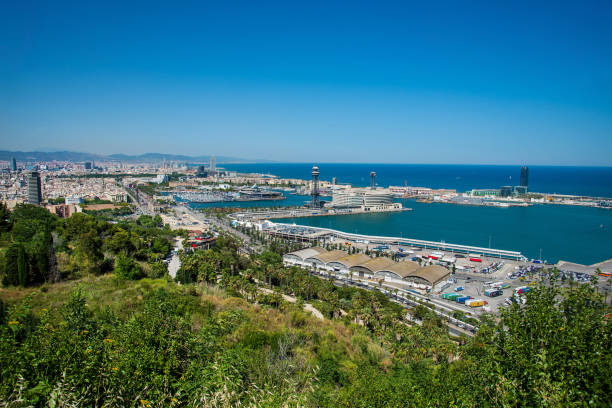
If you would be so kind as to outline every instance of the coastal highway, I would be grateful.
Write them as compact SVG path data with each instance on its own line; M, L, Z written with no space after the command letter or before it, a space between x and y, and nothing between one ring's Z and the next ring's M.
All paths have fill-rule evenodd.
M259 253L263 252L263 247L259 244L252 241L250 237L232 227L226 219L222 219L220 220L215 217L207 217L202 213L195 211L184 205L179 205L174 207L173 207L177 215L189 214L192 217L206 224L214 226L217 230L229 233L241 239L244 244L244 250L250 253L252 252Z
M126 187L125 190L131 199L133 204L136 206L136 210L135 215L149 215L154 216L149 209L147 200L142 196L144 195L139 195L140 200L137 199L134 191Z
M316 272L310 271L311 275L315 276L321 279L333 279L333 284L340 287L348 285L368 290L378 290L384 293L390 300L403 306L410 306L412 307L423 304L409 298L411 296L416 299L433 304L434 307L429 307L432 311L442 318L446 323L450 334L457 336L462 334L471 337L473 337L478 329L474 326L457 319L452 316L453 312L458 309L449 307L440 301L395 287L385 284L381 287L371 285L368 281L355 278L348 278L338 274L322 275ZM468 315L472 315L472 310L461 310ZM399 289L396 295L394 292L395 289ZM412 318L407 320L414 321Z

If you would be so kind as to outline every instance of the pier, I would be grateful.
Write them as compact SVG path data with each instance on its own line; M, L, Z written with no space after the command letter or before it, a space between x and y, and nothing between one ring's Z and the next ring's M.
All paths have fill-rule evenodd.
M339 209L309 208L304 207L273 210L266 210L238 212L231 215L232 219L243 222L247 221L251 221L275 219L301 217L326 216L364 214L384 212L390 212L411 211L411 208L404 208L399 204L392 206L386 206L383 208L376 208L364 207Z
M351 233L325 228L289 224L275 223L269 222L265 227L265 231L271 235L280 237L291 240L302 242L311 242L315 243L322 240L334 239L364 243L375 245L394 245L412 247L422 249L442 250L455 253L468 254L478 254L486 257L504 259L519 261L526 261L527 259L521 252L490 248L487 248L465 245L397 237L377 236Z

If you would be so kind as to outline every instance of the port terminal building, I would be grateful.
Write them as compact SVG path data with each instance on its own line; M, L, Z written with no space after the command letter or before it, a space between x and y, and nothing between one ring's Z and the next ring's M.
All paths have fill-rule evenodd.
M332 194L332 202L325 208L342 209L359 209L364 212L373 212L395 210L401 210L402 204L393 202L394 195L389 189L369 188L345 188L335 190Z
M285 254L282 259L285 266L296 266L322 274L340 274L346 276L396 284L422 290L429 290L434 289L438 286L444 284L450 275L450 271L445 267L438 265L431 265L423 267L412 261L395 262L388 258L372 258L363 254L348 254L344 251L336 250L329 251L319 247L312 247Z
M341 241L344 240L348 241L363 242L374 245L396 245L406 247L412 247L420 249L426 249L438 250L462 254L476 254L487 257L520 261L525 261L527 258L517 251L513 251L456 244L441 242L421 240L408 238L377 236L349 233L331 229L291 224L275 223L268 221L266 223L267 227L263 231L271 235L290 240L300 242L309 242L315 245L320 245L325 242L333 242L337 239Z

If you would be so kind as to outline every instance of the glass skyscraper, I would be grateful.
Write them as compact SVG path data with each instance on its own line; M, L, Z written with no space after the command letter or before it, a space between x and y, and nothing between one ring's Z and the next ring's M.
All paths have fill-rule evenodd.
M520 182L520 186L527 188L528 186L528 182L529 170L527 166L522 166L521 169Z

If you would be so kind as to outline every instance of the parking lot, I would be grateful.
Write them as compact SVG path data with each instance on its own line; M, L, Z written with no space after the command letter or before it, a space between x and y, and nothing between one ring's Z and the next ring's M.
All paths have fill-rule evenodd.
M525 282L517 280L503 280L495 281L480 279L475 279L469 276L461 275L455 275L454 280L456 282L451 284L441 292L439 296L441 301L455 307L459 307L465 310L469 310L473 313L479 314L485 312L490 312L494 313L498 311L499 307L504 304L505 299L511 297L517 287L525 286ZM457 293L463 296L470 296L475 299L481 299L487 302L485 306L472 308L451 300L442 299L443 293ZM511 285L508 288L498 289L502 291L502 295L494 297L485 296L485 290L492 288L493 284L501 282ZM458 292L457 288L462 288Z

